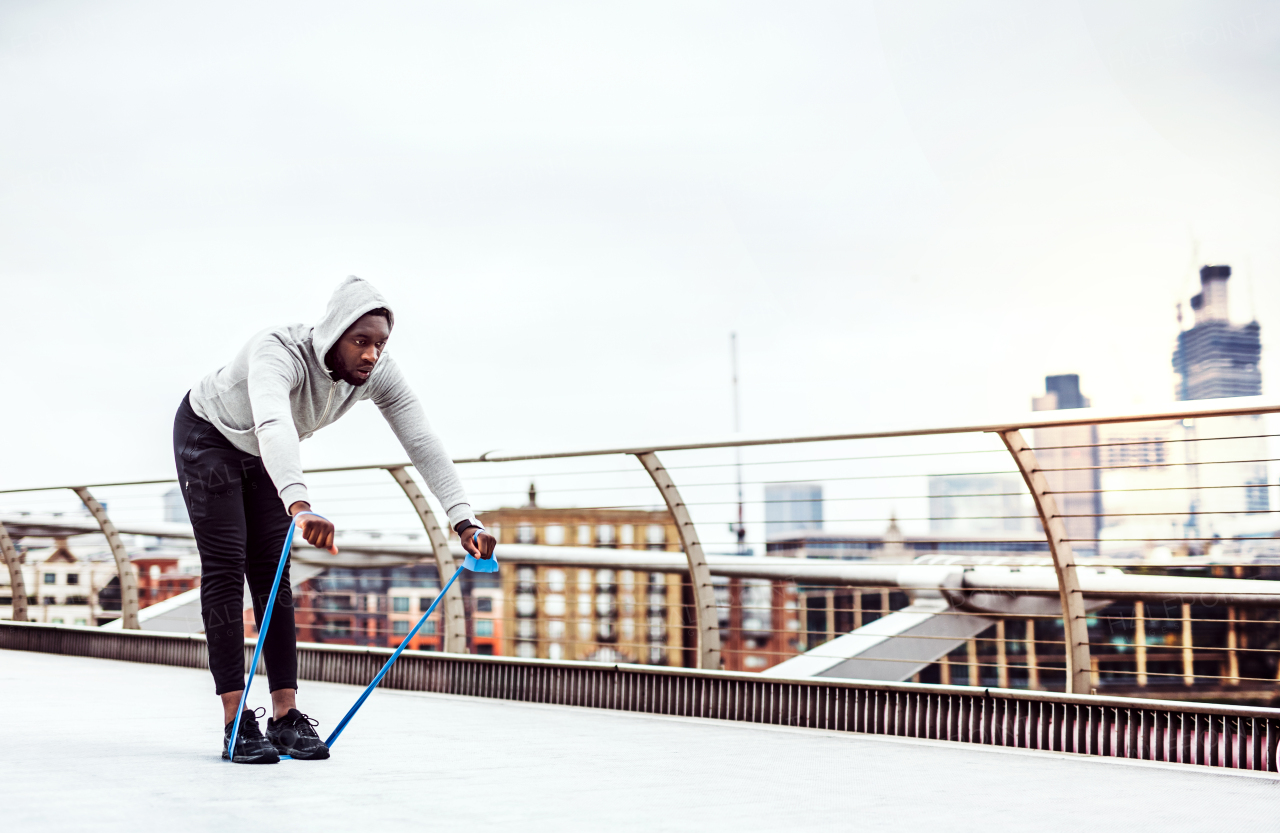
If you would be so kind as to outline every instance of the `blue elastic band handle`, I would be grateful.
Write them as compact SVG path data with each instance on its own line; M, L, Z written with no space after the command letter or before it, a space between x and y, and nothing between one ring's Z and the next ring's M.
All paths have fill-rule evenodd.
M238 735L238 730L251 685L258 663L263 643L269 627L284 568L291 552L291 544L297 524L298 516L303 514L323 517L309 511L293 516L281 553L270 594L264 613L246 683L244 687L234 722L233 729L228 745L229 760L234 763L234 752Z
M391 667L434 611L455 581L466 569L475 572L496 572L498 568L496 556L492 556L488 559L477 559L468 553L462 567L456 570L415 626L403 640L375 677L325 741L326 746L331 748L336 740L360 708L387 673ZM473 544L478 536L478 530L473 536Z

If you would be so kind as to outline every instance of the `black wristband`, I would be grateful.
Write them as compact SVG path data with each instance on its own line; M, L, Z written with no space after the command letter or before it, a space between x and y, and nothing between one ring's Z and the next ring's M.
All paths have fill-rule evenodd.
M466 530L473 528L484 529L470 520L462 520L454 528L456 533L461 537Z

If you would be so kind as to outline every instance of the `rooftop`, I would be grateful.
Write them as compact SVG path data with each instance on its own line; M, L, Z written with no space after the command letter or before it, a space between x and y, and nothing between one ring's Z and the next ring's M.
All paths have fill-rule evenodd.
M234 766L219 760L218 712L208 674L202 670L0 649L0 689L6 693L5 752L0 767L7 823L12 829L121 831L271 829L353 830L388 828L567 830L776 830L802 826L807 829L1061 830L1065 811L1120 829L1207 829L1220 826L1226 815L1240 829L1265 829L1274 823L1275 775L831 732L380 689L343 734L329 762L286 762L270 767ZM359 687L303 681L302 708L320 720L322 736L355 699ZM250 699L259 706L268 700L261 680Z

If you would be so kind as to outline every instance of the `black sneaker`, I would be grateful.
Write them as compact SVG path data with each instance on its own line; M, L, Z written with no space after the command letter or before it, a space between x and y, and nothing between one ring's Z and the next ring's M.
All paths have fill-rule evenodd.
M279 762L279 756L275 748L261 733L256 719L258 715L246 708L242 713L235 749L234 763L265 764ZM228 751L234 720L225 726L222 753L223 760L229 758ZM265 715L265 708L257 710Z
M280 756L287 755L296 760L322 760L330 757L329 749L318 736L314 728L319 722L293 708L282 719L269 718L266 736Z

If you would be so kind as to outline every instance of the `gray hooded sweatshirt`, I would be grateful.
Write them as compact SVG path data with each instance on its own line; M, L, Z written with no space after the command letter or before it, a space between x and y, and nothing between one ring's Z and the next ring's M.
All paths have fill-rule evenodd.
M324 365L324 356L348 328L371 309L390 308L379 292L366 281L351 275L337 287L320 322L314 327L298 324L266 330L253 336L231 363L203 378L191 391L190 402L195 413L216 427L236 448L261 457L286 509L297 501L309 501L300 461L299 442L332 423L363 399L373 399L429 488L446 509L450 528L467 519L478 526L451 458L430 427L422 407L390 355L384 352L365 384L357 387L336 379Z

